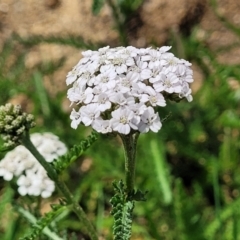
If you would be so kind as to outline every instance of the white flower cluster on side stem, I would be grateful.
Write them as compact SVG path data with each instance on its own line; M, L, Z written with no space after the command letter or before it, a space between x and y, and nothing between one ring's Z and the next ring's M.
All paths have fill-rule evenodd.
M176 58L172 53L167 52L171 47L166 46L156 49L149 48L145 49L139 49L130 46L113 48L105 47L95 51L88 50L82 53L83 57L75 67L68 73L66 81L67 85L72 85L67 94L70 101L77 105L77 110L73 109L70 117L72 121L70 127L76 129L81 122L86 126L92 126L97 132L106 133L114 131L123 134L128 134L132 131L147 132L150 130L154 132L159 131L162 125L158 113L155 111L157 106L163 107L166 106L166 99L172 95L176 96L180 99L184 97L189 101L192 101L191 90L188 83L193 82L193 73L190 67L192 64L185 60Z
M55 189L55 185L53 181L48 177L45 170L35 158L24 146L20 145L11 151L6 154L4 158L0 162L0 175L5 179L3 180L9 181L13 179L13 177L17 177L18 192L22 195L40 196L44 198L50 197ZM59 140L58 137L50 133L35 133L31 135L31 140L36 148L40 152L47 162L51 162L67 152L67 149L64 143Z

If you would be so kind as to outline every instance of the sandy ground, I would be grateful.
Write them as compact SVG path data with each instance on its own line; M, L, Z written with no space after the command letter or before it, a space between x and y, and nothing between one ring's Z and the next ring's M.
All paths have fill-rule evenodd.
M31 0L0 0L0 45L14 33L16 33L22 37L28 37L37 35L44 36L68 36L66 35L80 36L84 39L96 43L100 42L111 46L115 46L119 45L118 34L114 27L114 22L112 16L111 9L106 4L96 17L91 12L91 7L92 1L86 0L45 0L41 1ZM134 46L141 47L149 46L153 42L159 46L163 45L166 41L173 33L177 34L180 31L188 35L194 24L200 24L197 33L198 37L214 50L239 43L240 38L227 29L215 15L207 0L145 0L136 14L129 19L128 30L128 36L130 44ZM68 58L63 67L57 71L50 77L46 77L45 81L46 87L54 93L60 90L66 89L65 82L65 77L67 73L76 63L79 59L81 55L79 51L72 47L55 44L49 44L43 43L36 46L32 47L27 56L25 62L26 68L32 68L41 61L57 60L63 57ZM231 23L240 28L240 3L236 0L219 0L217 11L228 19ZM217 56L220 62L233 64L240 64L240 47L237 46L226 52L222 52ZM196 80L194 89L197 90L203 81L201 73L198 67L194 66ZM55 81L54 88L50 88Z

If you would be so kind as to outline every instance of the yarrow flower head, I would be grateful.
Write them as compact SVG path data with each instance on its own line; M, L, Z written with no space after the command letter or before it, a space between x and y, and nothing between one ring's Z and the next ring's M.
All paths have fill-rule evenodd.
M67 76L66 83L71 86L68 91L67 96L71 102L71 106L75 104L70 117L72 128L76 129L81 123L87 126L92 126L97 132L104 133L115 132L126 135L136 131L145 133L149 131L158 132L161 128L162 124L158 113L156 107L165 107L167 99L178 101L185 97L188 101L192 101L191 90L189 87L189 83L193 82L193 72L190 67L191 63L183 59L179 59L167 51L172 47L165 46L155 49L151 48L141 49L129 46L130 47L123 47L111 48L107 47L101 48L97 51L93 51L89 50L82 53L83 57Z
M20 139L22 135L26 131L35 126L34 118L33 115L23 112L20 105L13 105L9 103L4 106L0 106L0 133L5 143L4 144L5 147L12 147L19 144L20 143Z
M0 162L0 176L2 176L4 180L9 181L15 177L17 179L18 191L20 195L40 196L44 198L50 197L55 189L55 185L53 181L49 178L45 170L35 158L24 146L20 145L11 151L6 154L4 158ZM67 149L64 143L59 140L58 137L50 133L33 133L30 138L34 145L46 160L47 162L51 162L67 152Z

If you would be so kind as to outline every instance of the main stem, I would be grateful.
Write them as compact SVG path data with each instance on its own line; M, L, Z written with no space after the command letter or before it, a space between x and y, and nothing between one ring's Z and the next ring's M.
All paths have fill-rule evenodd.
M136 155L136 151L137 141L139 134L140 133L135 133L133 134L124 135L122 133L120 136L122 140L124 149L125 157L125 169L126 187L126 191L127 195L131 194L134 190L135 173Z
M47 172L50 178L52 179L63 194L69 204L72 204L73 208L74 211L80 220L84 225L88 233L92 240L98 240L97 234L93 226L89 220L88 219L81 206L75 201L74 197L69 190L65 184L65 183L60 180L58 175L55 170L49 163L45 161L44 157L40 154L33 144L30 139L29 134L26 134L22 139L22 144L28 149L44 168Z

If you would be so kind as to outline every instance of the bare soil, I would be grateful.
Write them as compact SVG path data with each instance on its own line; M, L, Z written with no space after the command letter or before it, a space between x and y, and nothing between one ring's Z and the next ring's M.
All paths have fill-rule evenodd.
M106 4L97 16L94 16L91 11L92 1L88 0L45 0L41 1L29 0L0 0L0 49L4 42L15 32L22 37L39 36L68 36L66 35L81 36L84 40L96 43L105 43L106 45L115 46L119 45L118 34L115 28L111 10ZM128 25L128 36L130 44L137 47L143 47L148 46L153 43L161 46L174 34L182 33L187 36L191 31L194 25L198 24L197 36L214 50L236 44L240 42L239 38L222 23L216 16L208 0L145 0L137 12L130 19ZM50 77L45 77L45 82L46 86L53 94L61 90L66 90L65 77L67 73L77 62L81 56L80 52L71 47L54 44L43 43L31 48L26 58L25 62L26 68L31 68L43 61L57 60L63 57L68 58L63 67L56 72ZM217 11L222 15L228 19L231 23L240 28L240 2L237 0L219 0ZM223 63L236 64L240 64L240 48L237 46L222 52L217 57ZM195 78L195 90L197 91L203 80L201 72L197 66L194 66Z

